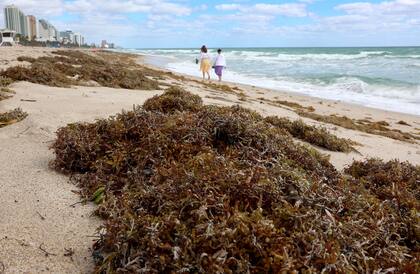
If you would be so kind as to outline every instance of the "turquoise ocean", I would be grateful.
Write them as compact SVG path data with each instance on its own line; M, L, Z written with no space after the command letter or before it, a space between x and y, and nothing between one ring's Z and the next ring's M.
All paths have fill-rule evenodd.
M370 47L366 48L232 48L222 49L227 60L227 68L224 79L229 81L304 94L321 98L339 100L371 107L394 111L420 115L420 47L389 47L377 48ZM123 51L150 55L156 58L149 58L157 64L170 70L195 76L200 76L199 68L194 61L199 54L199 49L127 49ZM216 55L216 49L211 49L209 54ZM213 78L217 77L213 74Z

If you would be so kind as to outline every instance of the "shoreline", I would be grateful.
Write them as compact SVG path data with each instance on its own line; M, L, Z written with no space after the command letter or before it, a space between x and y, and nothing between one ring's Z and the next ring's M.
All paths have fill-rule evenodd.
M327 98L309 94L303 92L287 90L283 89L278 89L233 81L223 81L222 83L233 85L240 85L244 87L257 88L273 91L288 95L292 95L298 97L308 97L313 99L324 100L332 103L337 102L349 105L355 107L361 107L369 109L382 111L390 113L402 114L416 117L420 117L420 113L418 114L396 111L392 110L388 110L383 107L368 106L354 102L349 102L344 100ZM140 53L129 53L141 56L143 65L146 65L159 70L169 71L178 75L181 75L186 77L190 77L197 80L201 80L200 73L197 65L197 76L192 75L187 73L181 72L167 68L166 65L172 62L168 61L164 61L171 58L167 56L152 55ZM217 83L216 76L212 73L211 75L213 76L212 81ZM123 54L128 52L115 50L114 52L123 53Z
M248 84L243 84L239 82L223 81L219 84L226 84L230 86L238 86L247 89L264 90L262 91L273 93L277 93L286 97L293 98L299 101L324 101L330 104L338 104L352 108L365 109L372 112L382 112L392 116L393 115L403 116L409 119L420 119L420 115L377 108L344 101L340 100L326 99L322 97L313 96L298 92L276 89L267 88ZM199 76L199 72L197 68L197 76L193 76L188 74L175 71L162 66L156 64L166 64L170 62L158 61L161 59L165 59L165 57L151 55L134 53L140 57L138 63L145 66L149 67L153 69L174 73L174 74L195 80L201 81L203 79ZM220 83L214 78L212 78L211 82L218 84ZM118 52L121 53L125 52Z

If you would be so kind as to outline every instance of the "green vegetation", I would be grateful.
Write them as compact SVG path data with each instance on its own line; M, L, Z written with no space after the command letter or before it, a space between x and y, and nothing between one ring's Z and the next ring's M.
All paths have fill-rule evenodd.
M356 163L348 170L354 177L339 174L324 155L294 142L289 133L268 123L257 113L237 106L229 107L203 106L196 97L184 91L172 89L165 94L148 101L144 108L140 107L94 123L71 124L58 130L57 139L52 146L56 157L52 164L57 170L73 175L72 179L80 186L85 197L99 204L98 214L105 218L103 233L94 245L98 273L133 273L137 272L162 273L276 273L296 271L300 273L326 272L331 273L372 273L391 269L400 273L418 273L419 236L418 219L419 168L396 162L385 164L373 162ZM401 196L392 192L384 196L373 186L380 184L382 176L388 189L395 174L400 186L409 185L412 195L405 200L408 190Z

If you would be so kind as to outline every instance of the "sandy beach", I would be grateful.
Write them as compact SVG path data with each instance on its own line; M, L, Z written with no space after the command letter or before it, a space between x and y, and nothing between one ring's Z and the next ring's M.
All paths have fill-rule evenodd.
M143 103L154 95L161 94L170 85L180 86L192 93L200 96L206 104L230 106L237 104L256 111L264 116L278 116L301 120L310 125L323 126L336 136L349 139L357 143L355 151L348 153L330 151L315 146L320 152L330 155L331 162L339 171L353 161L372 157L388 160L396 159L420 166L420 141L415 139L408 142L350 129L300 116L294 106L274 103L279 100L300 104L299 109L314 108L313 113L326 116L332 115L348 117L357 120L379 121L386 122L390 130L396 129L420 138L420 117L412 115L375 109L346 103L299 95L284 91L277 91L232 83L224 83L237 92L226 92L197 78L175 74L168 75L165 71L143 63L143 57L139 56L135 60L138 64L162 72L159 82L159 90L140 90L109 88L92 84L88 86L73 86L69 88L53 87L22 81L13 83L10 87L16 94L11 98L0 102L0 113L19 108L28 113L28 117L22 121L0 129L0 198L2 205L0 212L0 272L10 273L90 273L94 267L91 248L97 228L102 224L99 218L92 216L95 206L91 204L77 204L81 197L76 193L77 187L69 183L68 177L56 172L49 167L49 162L55 157L49 147L54 140L57 129L68 124L82 121L89 122L104 118ZM29 63L16 61L18 57L25 56L36 58L42 56L52 56L52 49L16 47L14 48L0 48L0 70L19 65L29 66ZM399 121L403 121L409 125L402 125ZM97 54L91 51L86 51L90 54Z

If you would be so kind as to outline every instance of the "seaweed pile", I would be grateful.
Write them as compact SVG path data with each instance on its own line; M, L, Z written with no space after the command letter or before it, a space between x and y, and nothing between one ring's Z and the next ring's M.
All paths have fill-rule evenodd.
M13 110L8 112L2 113L0 113L0 128L7 126L20 121L26 118L27 117L27 113L22 111L20 108L17 108ZM13 84L13 80L7 77L0 76L0 101L11 98L13 93L15 92L8 87L12 82Z
M102 58L95 57L79 51L56 51L54 56L44 56L37 59L23 56L18 58L19 61L31 63L29 67L20 66L12 67L0 72L0 76L7 77L15 81L27 81L40 84L59 87L67 87L73 85L85 85L90 81L94 81L105 87L133 89L154 90L159 88L158 82L149 78L143 70L129 68L125 63L107 61Z
M261 101L268 102L270 105L282 107L285 106L293 109L296 111L300 111L305 110L309 112L314 112L315 110L316 109L312 106L305 107L298 103L284 100L280 100L276 99L278 97L275 97L275 100L265 99L267 98L261 97L257 99Z
M148 100L144 103L143 108L148 111L160 112L167 113L173 113L177 111L198 111L202 106L202 100L198 95L194 95L186 92L180 87L173 86L166 90L166 91L163 95L159 96L155 96L152 100Z
M18 108L11 111L4 113L0 113L0 128L20 121L26 118L27 117L27 113L22 111L20 108Z
M13 83L13 80L7 77L1 76L0 77L0 87L6 87Z
M12 97L13 92L12 90L8 88L8 84L9 86L13 81L10 79L5 77L1 77L0 75L0 101L7 99L11 97Z
M14 94L14 91L7 87L1 87L0 85L0 101L8 99L12 97L12 94Z
M385 121L373 122L366 120L357 120L351 119L345 116L331 115L324 115L308 112L298 110L296 113L303 117L309 118L314 120L332 124L343 127L349 129L356 130L368 133L382 136L401 141L413 143L420 139L420 138L409 133L396 129L392 129L388 128L389 124Z
M287 118L274 116L265 117L265 121L277 127L282 128L289 132L293 137L300 139L314 145L330 150L330 151L347 152L356 151L351 145L355 143L350 140L341 138L329 133L325 128L320 127L320 128L313 126L305 124L302 120L291 121Z
M356 177L339 174L325 157L314 150L294 142L288 132L267 122L257 113L237 106L229 107L205 106L193 95L178 89L150 99L141 107L92 123L71 124L58 130L57 139L52 146L56 157L52 164L57 170L72 175L73 180L80 186L82 195L99 203L98 214L106 219L94 248L98 273L158 273L275 273L295 271L303 273L325 272L332 273L382 273L393 272L418 273L419 246L418 197L403 197L408 201L400 204L399 196L385 196L373 186L381 182L381 177L391 178L398 172L401 186L408 185L418 194L419 170L411 165L394 162L391 169L382 169L382 163L355 163L348 171ZM383 180L384 192L392 189L391 180Z

